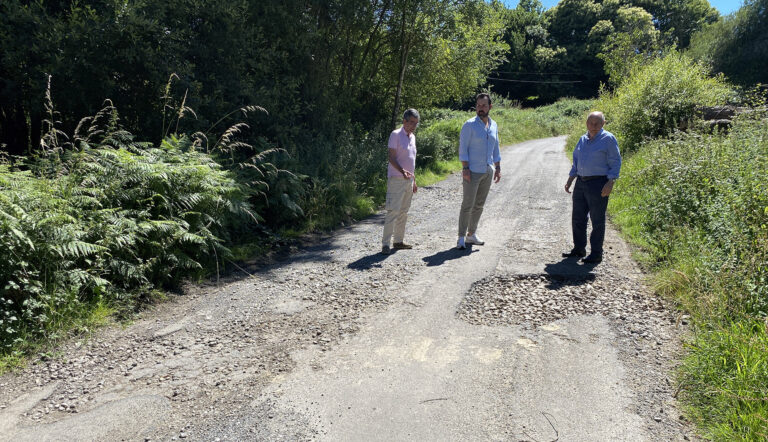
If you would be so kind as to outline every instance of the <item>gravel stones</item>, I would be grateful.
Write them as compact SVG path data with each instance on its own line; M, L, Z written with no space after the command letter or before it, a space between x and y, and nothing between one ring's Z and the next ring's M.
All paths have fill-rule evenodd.
M489 325L513 324L525 327L538 327L545 324L572 316L598 314L617 320L624 321L642 311L663 309L661 304L653 299L646 297L635 282L627 278L604 276L597 277L593 274L573 276L565 276L542 274L524 275L492 276L475 283L459 307L458 316L471 323Z

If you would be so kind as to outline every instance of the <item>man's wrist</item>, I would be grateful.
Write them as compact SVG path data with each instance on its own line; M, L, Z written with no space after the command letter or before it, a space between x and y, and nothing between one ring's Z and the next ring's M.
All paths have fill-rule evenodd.
M469 166L463 166L462 169L464 171L466 171L470 169Z

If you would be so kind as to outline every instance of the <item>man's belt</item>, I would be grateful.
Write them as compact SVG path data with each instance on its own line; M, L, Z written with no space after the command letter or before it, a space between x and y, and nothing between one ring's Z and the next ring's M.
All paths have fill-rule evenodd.
M595 179L603 178L607 179L607 176L605 175L599 175L595 176L578 176L578 178L582 181L589 181Z

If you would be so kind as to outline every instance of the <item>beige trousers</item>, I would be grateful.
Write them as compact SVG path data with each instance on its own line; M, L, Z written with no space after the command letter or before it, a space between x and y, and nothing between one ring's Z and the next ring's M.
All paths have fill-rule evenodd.
M413 180L400 177L389 177L387 183L387 188L385 208L386 212L382 243L388 247L394 232L394 243L403 242L407 217L407 213L411 205L413 193Z
M458 236L461 237L465 236L468 232L475 233L492 182L494 170L490 165L486 173L480 173L470 172L470 183L462 179L463 187L463 198L460 212Z

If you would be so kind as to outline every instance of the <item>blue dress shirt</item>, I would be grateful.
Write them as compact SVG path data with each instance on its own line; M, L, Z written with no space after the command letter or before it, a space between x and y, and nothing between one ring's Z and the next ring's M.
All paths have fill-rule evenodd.
M461 130L460 134L459 157L460 161L468 161L471 172L480 173L488 173L488 167L501 160L500 155L500 149L497 124L489 116L489 123L487 128L481 118L475 116L465 122Z
M618 179L621 165L621 157L615 136L609 132L601 129L592 140L589 139L588 133L582 136L579 140L573 152L573 164L568 176L607 176L608 179Z

